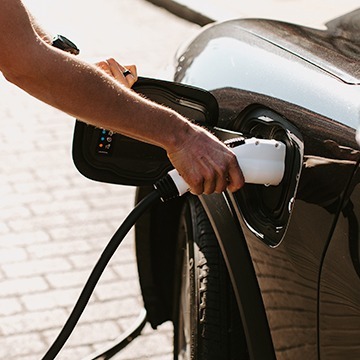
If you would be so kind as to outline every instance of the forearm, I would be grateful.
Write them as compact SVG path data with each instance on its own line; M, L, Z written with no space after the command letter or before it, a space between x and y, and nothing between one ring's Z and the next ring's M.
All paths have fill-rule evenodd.
M85 63L73 56L52 47L40 38L38 31L47 37L49 36L38 26L33 24L26 9L19 0L5 0L1 2L0 21L0 29L5 36L0 36L0 46L3 50L0 55L0 69L6 78L27 92L41 100L63 111L88 123L110 129L163 147L169 150L172 146L175 137L181 141L181 134L190 130L187 121L174 112L147 101L140 97L94 66ZM18 19L15 24L10 20L14 18Z
M106 75L95 67L84 63L70 55L58 51L41 43L37 44L27 50L28 59L23 59L17 70L4 75L11 81L35 97L76 117L88 123L110 129L144 141L152 143L170 149L174 142L174 134L178 135L178 142L182 133L188 131L186 121L173 111L159 106L144 99Z
M52 36L42 28L33 16L29 13L29 18L31 22L31 24L34 30L39 36L42 40L49 44L51 44L52 40Z

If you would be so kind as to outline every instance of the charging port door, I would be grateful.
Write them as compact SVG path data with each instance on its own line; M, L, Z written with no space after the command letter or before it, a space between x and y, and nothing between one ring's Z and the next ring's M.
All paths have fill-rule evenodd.
M245 114L234 126L234 130L240 131L247 136L253 136L257 138L274 139L283 142L286 146L285 171L284 176L281 182L278 186L264 186L260 185L246 184L243 189L230 196L235 209L242 218L246 224L248 229L269 246L275 246L279 244L283 238L290 220L299 180L302 167L304 147L302 138L300 133L293 125L280 115L266 108L257 108Z

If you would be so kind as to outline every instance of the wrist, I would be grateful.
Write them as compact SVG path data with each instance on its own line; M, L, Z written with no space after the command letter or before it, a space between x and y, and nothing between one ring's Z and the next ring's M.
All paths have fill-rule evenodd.
M176 113L170 116L170 121L167 121L168 126L166 128L168 130L163 132L163 137L161 146L169 153L173 153L178 151L184 147L184 146L190 138L192 133L194 132L193 125L191 122Z

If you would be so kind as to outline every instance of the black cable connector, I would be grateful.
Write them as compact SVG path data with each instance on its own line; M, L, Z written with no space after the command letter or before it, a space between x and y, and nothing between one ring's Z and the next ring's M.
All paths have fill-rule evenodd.
M169 174L167 174L162 178L155 183L154 187L159 194L161 200L164 202L168 201L175 198L179 196L179 192L173 180Z

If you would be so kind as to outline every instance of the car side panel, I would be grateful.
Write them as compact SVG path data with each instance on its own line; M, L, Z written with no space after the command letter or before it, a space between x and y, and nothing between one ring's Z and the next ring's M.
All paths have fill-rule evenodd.
M332 139L328 146L324 145L328 139L327 135L308 131L305 140L305 149L304 164L298 190L297 196L287 231L281 243L275 247L269 246L262 241L242 221L242 226L257 276L265 307L276 353L278 359L302 359L306 357L312 359L318 358L318 289L323 257L325 252L342 203L342 197L345 187L353 172L355 162L351 151L341 151L341 146L335 146ZM316 142L321 146L321 152L316 150Z
M321 274L319 317L320 335L319 339L320 347L320 358L325 359L360 359L360 265L359 261L360 231L359 226L360 220L360 172L358 167L345 197L337 223L324 259L324 263Z

